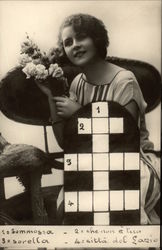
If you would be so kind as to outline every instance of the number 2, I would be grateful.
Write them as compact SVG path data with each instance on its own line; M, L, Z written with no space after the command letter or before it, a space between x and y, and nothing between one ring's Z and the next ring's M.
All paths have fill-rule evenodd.
M84 130L84 123L80 123L79 126L80 126L80 130Z

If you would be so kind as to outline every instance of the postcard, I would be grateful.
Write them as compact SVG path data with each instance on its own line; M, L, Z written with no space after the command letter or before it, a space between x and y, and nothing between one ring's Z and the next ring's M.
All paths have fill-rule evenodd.
M92 0L86 1L44 1L38 0L10 1L0 1L0 104L0 244L0 249L22 249L41 250L66 249L160 249L160 175L161 95L161 1L146 0L136 1L117 0L97 1Z

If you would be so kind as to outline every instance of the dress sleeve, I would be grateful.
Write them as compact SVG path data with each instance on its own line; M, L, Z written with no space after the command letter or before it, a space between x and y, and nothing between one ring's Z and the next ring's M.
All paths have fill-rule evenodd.
M70 87L69 92L69 98L74 101L77 101L77 88L79 80L81 76L81 74L78 74L73 80Z
M113 100L117 102L123 106L127 105L129 103L134 100L137 104L139 108L140 113L143 114L145 113L145 108L146 110L147 105L145 101L142 93L138 83L133 73L130 71L125 70L125 71L120 72L120 73L117 78L114 85L113 96Z

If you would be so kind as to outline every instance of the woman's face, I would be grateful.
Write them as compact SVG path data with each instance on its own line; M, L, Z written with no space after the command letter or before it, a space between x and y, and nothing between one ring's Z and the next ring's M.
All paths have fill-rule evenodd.
M79 33L75 32L72 26L68 26L64 28L62 32L62 39L65 52L70 61L75 65L82 67L86 66L86 65L91 63L95 61L98 57L98 55L97 50L91 37L87 36L88 35L82 32Z

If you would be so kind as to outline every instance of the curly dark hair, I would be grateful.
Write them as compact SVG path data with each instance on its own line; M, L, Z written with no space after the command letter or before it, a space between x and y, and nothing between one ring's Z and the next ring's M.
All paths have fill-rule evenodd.
M103 22L95 17L88 14L84 14L81 13L77 14L76 14L68 16L64 21L60 27L58 38L58 46L62 55L62 58L63 56L66 61L67 59L65 52L62 40L62 31L65 27L70 26L72 26L76 32L83 32L93 39L95 46L100 56L105 59L107 54L107 48L109 45L109 40L108 33Z

